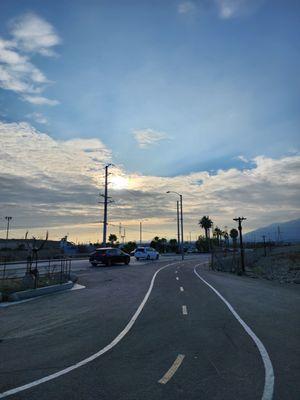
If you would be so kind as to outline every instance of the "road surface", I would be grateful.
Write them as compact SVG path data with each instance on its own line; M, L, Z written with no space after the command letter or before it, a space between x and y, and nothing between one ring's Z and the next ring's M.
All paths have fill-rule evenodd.
M19 277L23 277L26 271L27 265L26 261L22 261L18 262L13 262L5 264L5 276L8 278ZM71 258L72 272L76 272L75 273L88 270L91 266L91 265L88 259L89 258L81 259ZM181 260L181 254L162 254L159 261L164 260ZM49 266L49 261L39 260L38 263L38 268L41 273L45 272L46 273ZM61 265L61 261L59 260L51 259L51 271L56 266L56 270L60 271ZM136 261L135 257L131 257L130 263L134 265L135 264L141 265L150 262L145 260ZM196 259L200 256L197 254L185 254L185 259ZM0 275L3 275L3 271L4 265L0 263ZM156 262L156 260L151 260L151 262ZM31 264L34 268L35 263Z
M300 295L298 286L282 286L271 282L210 271L205 264L206 255L183 262L178 260L104 268L93 268L79 273L80 281L87 288L45 297L1 309L0 344L1 357L0 376L2 398L29 400L98 399L102 400L203 399L207 400L258 399L298 400L300 391L299 374L299 334L300 320L299 315ZM251 328L252 336L246 330Z

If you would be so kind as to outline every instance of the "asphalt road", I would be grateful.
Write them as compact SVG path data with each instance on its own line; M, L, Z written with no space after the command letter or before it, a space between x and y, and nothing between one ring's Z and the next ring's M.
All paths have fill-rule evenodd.
M18 262L7 263L5 266L5 276L10 278L17 277L23 277L25 273L27 265L26 261L22 261ZM91 268L88 258L82 259L78 259L74 258L71 259L72 271L76 273L81 271L85 271ZM162 254L159 261L181 260L181 255L175 254ZM46 274L49 265L49 261L39 260L38 263L38 268L41 273L45 272ZM150 261L144 260L136 261L135 257L131 257L130 263L133 265L138 264L136 265L148 264ZM51 271L56 265L56 269L59 271L61 267L61 261L53 259L51 262ZM200 256L197 254L186 254L185 259L196 259ZM0 274L3 274L3 265L0 265ZM151 262L158 262L155 260L151 260Z
M1 361L0 370L1 393L29 384L27 388L20 389L4 398L37 400L50 399L61 400L69 398L76 399L130 400L153 399L221 399L262 399L265 390L265 399L298 400L300 391L299 373L300 357L299 333L300 323L299 311L300 293L298 286L282 286L271 282L209 271L205 265L196 267L196 272L223 296L257 337L269 356L275 376L274 395L272 396L273 387L266 387L266 374L261 351L229 308L209 286L194 273L194 266L205 261L205 256L183 262L174 261L90 269L79 274L81 284L85 285L86 289L57 294L1 309L0 344Z

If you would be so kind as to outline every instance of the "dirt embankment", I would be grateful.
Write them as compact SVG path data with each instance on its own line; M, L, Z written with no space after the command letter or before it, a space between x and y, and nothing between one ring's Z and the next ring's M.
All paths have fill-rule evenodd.
M252 267L252 271L256 274L264 278L271 280L276 280L282 283L295 283L300 284L300 245L295 246L283 247L274 249L270 254L265 257L262 257L254 263Z

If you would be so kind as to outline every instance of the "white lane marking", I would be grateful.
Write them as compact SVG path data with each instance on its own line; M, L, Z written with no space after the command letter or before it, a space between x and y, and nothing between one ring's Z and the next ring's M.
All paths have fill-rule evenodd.
M176 270L175 273L176 274L179 272Z
M176 280L179 280L178 276L177 278L176 276Z
M184 305L182 307L182 313L183 315L187 315L188 314L187 307L188 306Z
M263 394L262 396L262 400L272 400L273 396L274 388L274 372L271 360L265 347L259 338L255 334L252 330L244 321L238 314L228 301L210 284L203 278L197 273L196 269L197 265L194 268L194 272L198 277L200 279L215 292L215 293L225 304L247 333L252 339L256 345L260 353L261 357L263 361L265 372L265 381Z
M158 273L162 270L179 262L173 262L157 270L153 276L148 290L144 298L140 304L138 308L128 323L122 331L106 346L97 352L77 363L57 372L42 378L21 386L11 389L0 394L0 398L4 398L11 395L18 393L36 386L59 377L72 371L83 366L96 359L110 350L120 342L130 330L136 321L138 317L142 311L151 293L153 288L155 279Z
M166 384L173 376L180 366L183 361L183 360L185 357L185 355L179 353L176 359L170 368L158 382L158 383L162 384Z
M183 292L184 290L184 289L181 285L180 287L180 291Z
M71 291L85 289L86 287L86 286L75 283L73 287L70 289L69 290Z

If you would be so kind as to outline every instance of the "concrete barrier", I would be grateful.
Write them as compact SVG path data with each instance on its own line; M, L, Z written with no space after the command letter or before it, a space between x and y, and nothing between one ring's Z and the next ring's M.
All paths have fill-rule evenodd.
M30 289L28 290L11 293L8 297L8 301L18 301L49 294L61 291L67 290L72 288L74 284L71 280L69 282L61 284L53 285L35 289Z

